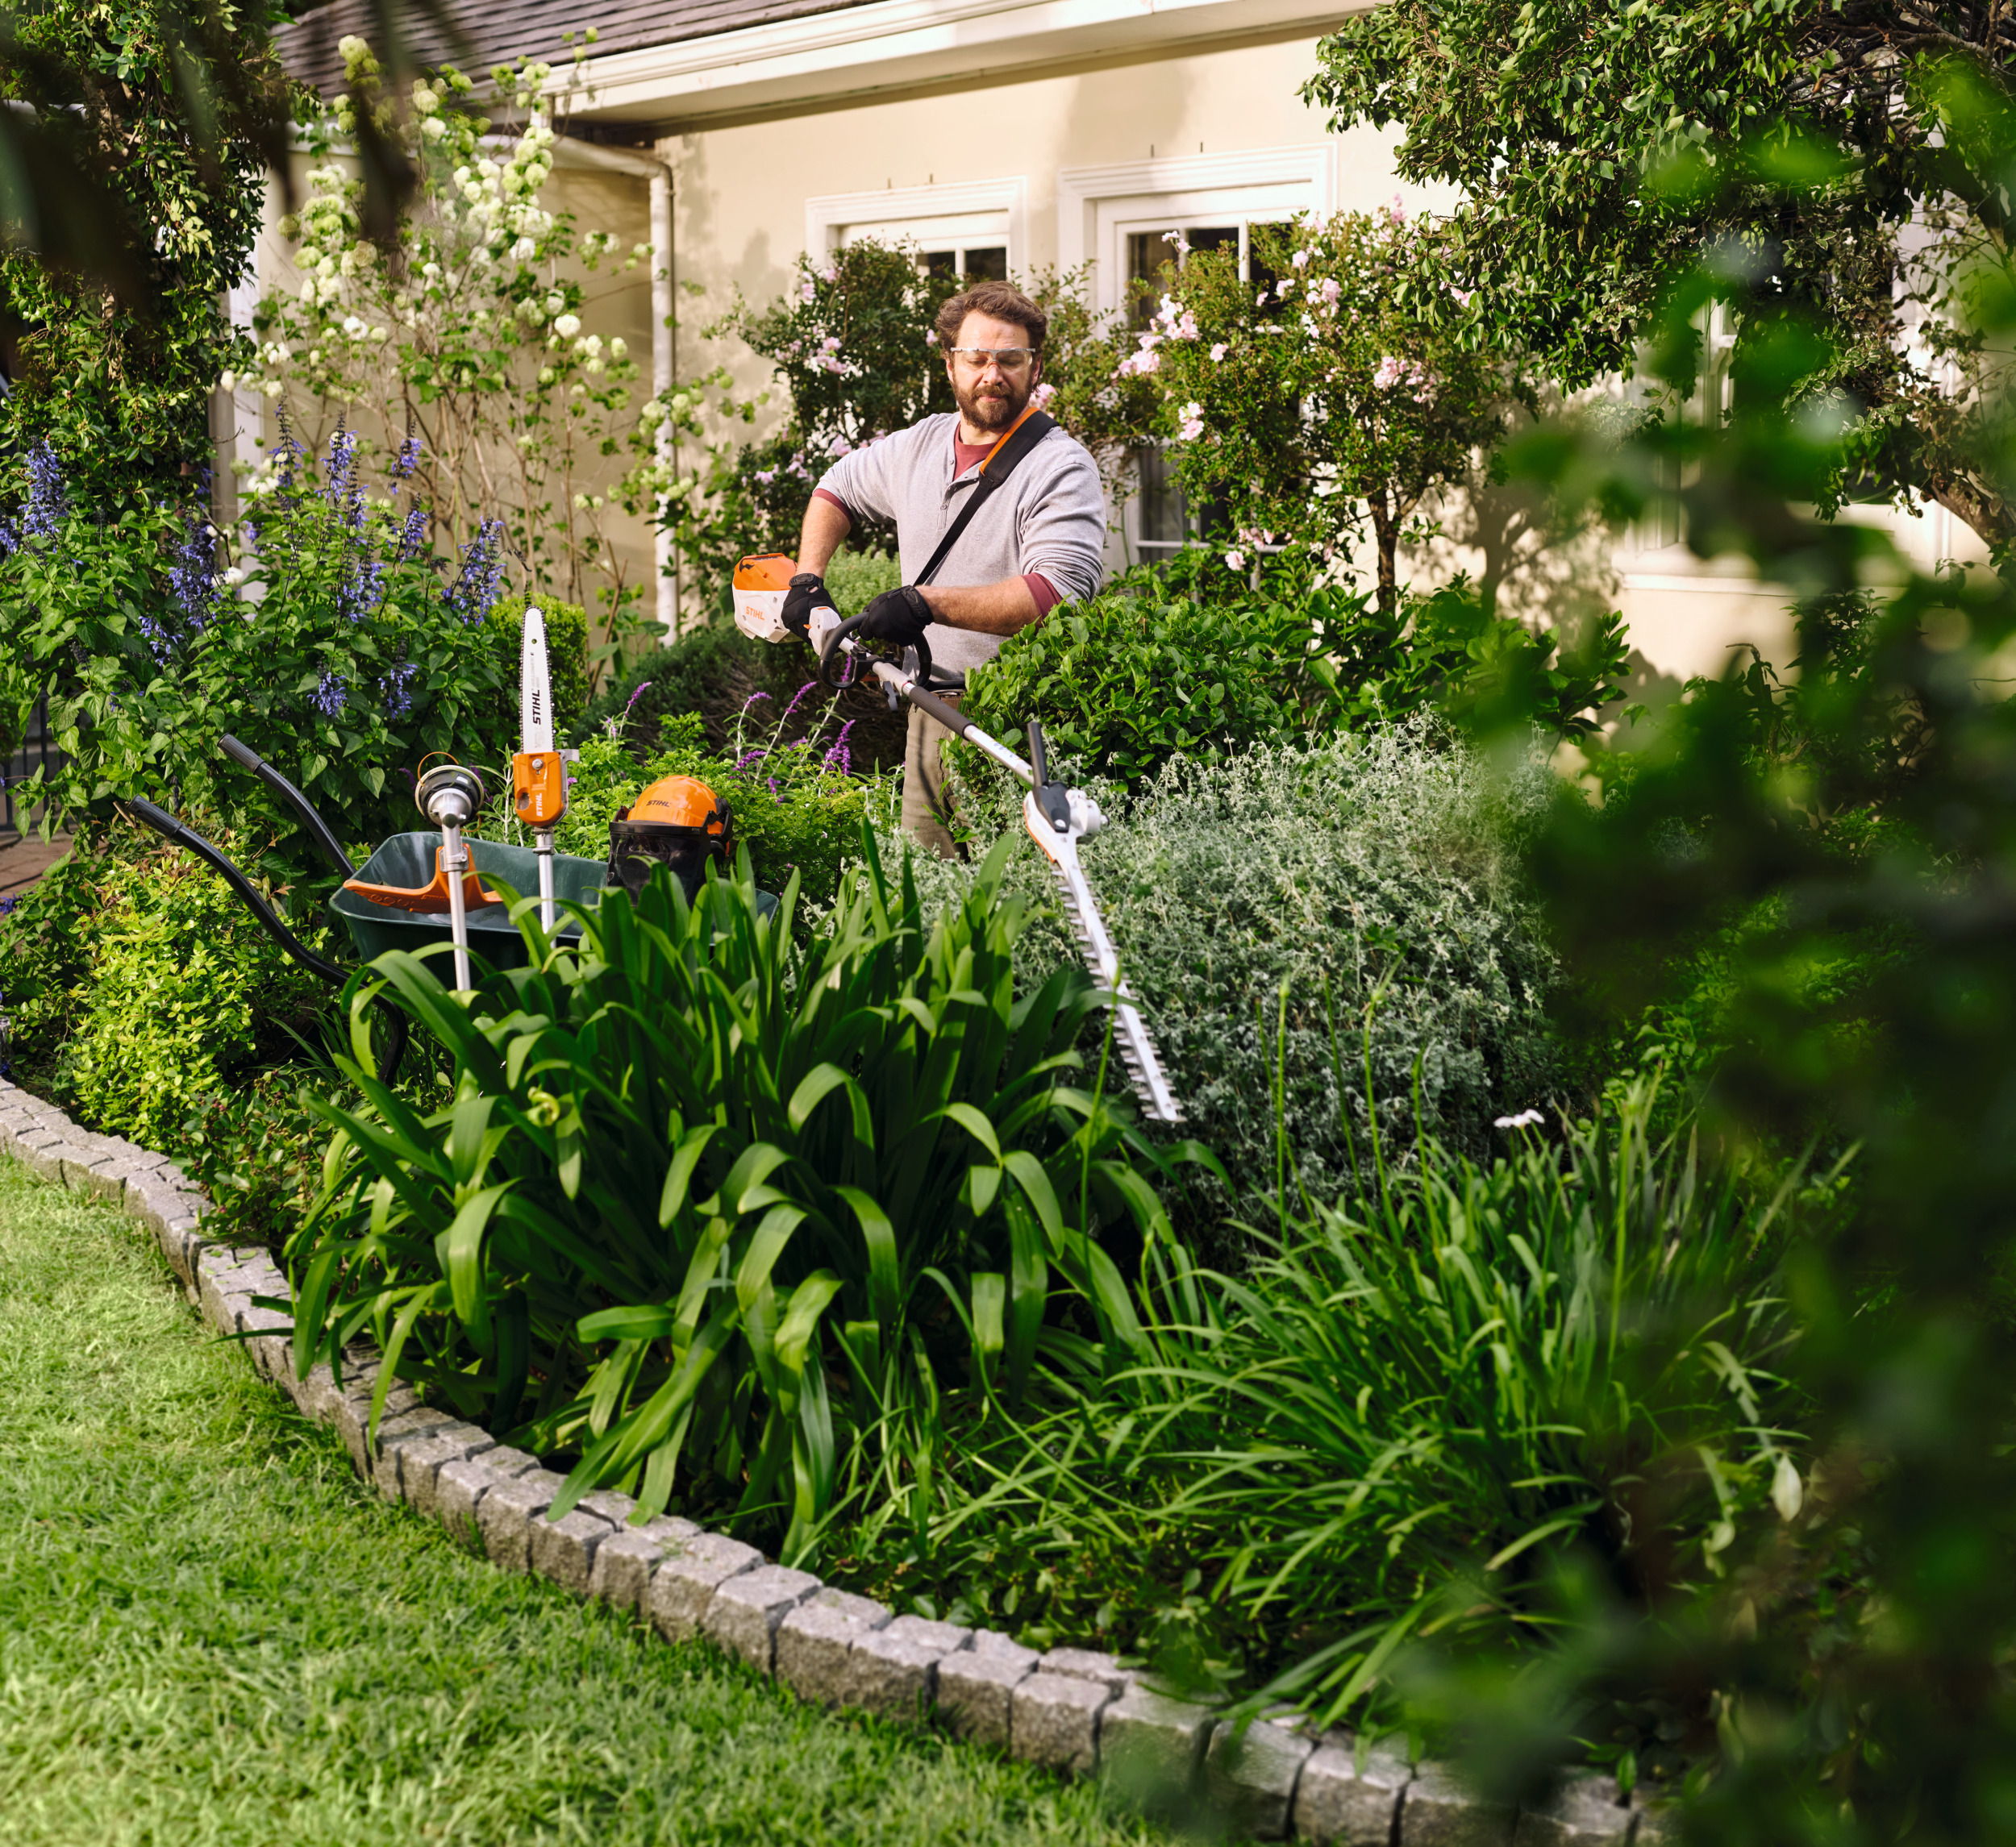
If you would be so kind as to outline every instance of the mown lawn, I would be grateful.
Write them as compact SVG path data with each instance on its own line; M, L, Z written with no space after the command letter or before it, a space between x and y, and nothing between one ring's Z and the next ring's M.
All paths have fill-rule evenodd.
M1123 1842L1156 1838L1143 1824L1102 1813L1094 1793L939 1738L820 1713L703 1650L669 1648L607 1611L464 1556L437 1530L356 1484L335 1439L302 1421L229 1350L206 1336L138 1231L115 1213L41 1184L0 1158L0 1841L7 1847L180 1847L521 1842Z

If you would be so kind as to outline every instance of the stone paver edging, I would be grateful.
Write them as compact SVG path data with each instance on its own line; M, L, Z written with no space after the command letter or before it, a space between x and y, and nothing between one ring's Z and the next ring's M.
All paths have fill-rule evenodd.
M304 1415L336 1426L361 1479L431 1519L503 1568L529 1572L632 1612L670 1640L702 1637L811 1701L915 1724L934 1720L960 1736L1067 1774L1099 1777L1120 1792L1177 1812L1206 1803L1246 1834L1356 1847L1649 1847L1679 1840L1671 1814L1623 1800L1610 1778L1577 1777L1547 1807L1512 1812L1482 1806L1444 1767L1358 1745L1347 1733L1312 1736L1294 1721L1252 1723L1242 1735L1206 1707L1168 1698L1107 1654L1064 1648L1039 1654L1000 1633L906 1616L766 1559L756 1549L676 1517L635 1521L635 1504L620 1493L592 1492L557 1522L545 1516L564 1478L394 1385L374 1438L365 1437L376 1353L352 1349L344 1385L321 1363L302 1381L293 1377L289 1316L253 1299L289 1300L288 1281L264 1249L234 1248L202 1233L209 1200L168 1157L80 1129L55 1106L0 1079L0 1150L50 1181L107 1200L150 1230L192 1301L219 1335L239 1337L256 1370L289 1395Z

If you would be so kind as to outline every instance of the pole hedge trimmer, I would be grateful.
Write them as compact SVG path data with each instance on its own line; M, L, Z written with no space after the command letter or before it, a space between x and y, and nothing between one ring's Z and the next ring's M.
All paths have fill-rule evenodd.
M1041 725L1032 718L1027 727L1031 758L1027 761L968 719L935 690L928 647L918 645L915 668L885 661L857 636L861 618L845 620L831 609L818 609L811 616L810 638L819 656L820 678L831 688L847 684L844 672L864 668L887 688L892 706L905 699L1002 766L1028 788L1023 809L1025 828L1052 867L1089 973L1113 998L1114 1036L1121 1058L1144 1113L1155 1121L1173 1125L1183 1119L1156 1048L1121 973L1118 958L1080 861L1078 846L1107 824L1097 805L1083 790L1051 780ZM777 616L793 565L785 557L744 559L735 576L735 616L744 633L774 642L789 634ZM963 681L940 681L946 690L958 690Z

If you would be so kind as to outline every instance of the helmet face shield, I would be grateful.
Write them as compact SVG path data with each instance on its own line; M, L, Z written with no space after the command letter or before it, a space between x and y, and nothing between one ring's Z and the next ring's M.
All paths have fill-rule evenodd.
M727 863L723 838L693 829L620 820L611 824L610 855L605 870L605 884L628 891L634 897L642 892L655 865L665 865L680 882L689 902L694 898L704 880L706 866L710 860L725 872Z

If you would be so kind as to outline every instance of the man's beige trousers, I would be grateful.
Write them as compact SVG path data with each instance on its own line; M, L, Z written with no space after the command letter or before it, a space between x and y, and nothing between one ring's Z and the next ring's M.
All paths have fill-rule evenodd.
M945 785L943 747L955 734L917 706L909 710L900 823L907 834L943 859L956 857L956 849L948 825L951 817L951 805ZM957 705L957 698L948 697L948 703Z

